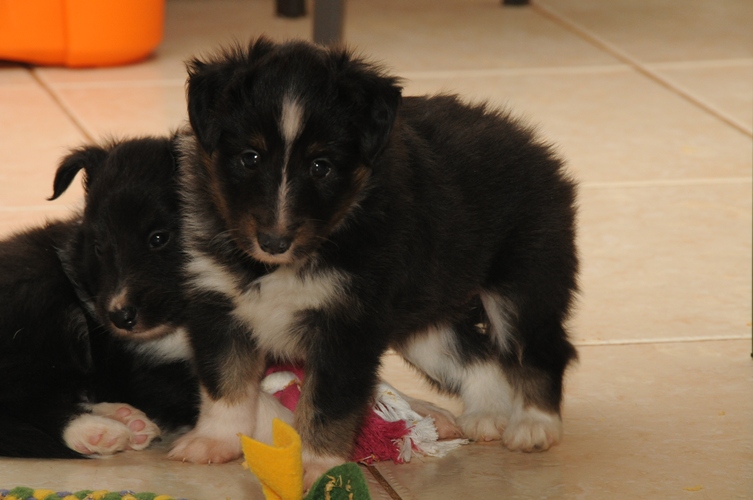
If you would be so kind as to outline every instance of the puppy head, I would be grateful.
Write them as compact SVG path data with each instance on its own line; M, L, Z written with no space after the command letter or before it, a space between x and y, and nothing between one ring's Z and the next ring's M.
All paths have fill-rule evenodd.
M388 143L401 98L401 90L396 79L384 75L381 70L341 49L325 49L301 42L278 44L259 38L246 49L234 48L208 60L194 60L189 63L188 96L189 119L202 151L201 167L210 186L213 202L239 247L258 260L271 264L287 265L306 260L341 224L357 205L378 167L380 154Z
M183 257L180 245L180 222L175 161L170 140L149 138L117 142L104 146L87 146L74 151L63 160L55 176L52 200L61 195L70 184L79 170L85 170L86 205L80 230L75 240L64 256L78 285L89 298L100 321L118 335L144 340L157 338L174 330L184 306L179 286Z

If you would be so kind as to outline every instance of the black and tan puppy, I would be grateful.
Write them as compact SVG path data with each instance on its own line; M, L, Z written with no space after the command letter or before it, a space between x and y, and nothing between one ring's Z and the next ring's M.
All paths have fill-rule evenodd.
M260 38L245 49L234 47L214 57L189 62L188 109L194 134L183 141L182 181L192 301L187 329L197 358L203 403L197 428L177 442L171 457L199 462L227 460L240 454L235 433L252 429L265 356L304 361L307 375L294 421L303 441L307 485L328 467L346 459L376 380L381 355L391 346L441 389L461 396L465 409L459 422L468 438L487 440L502 439L511 450L544 450L561 440L562 375L575 354L564 327L576 288L575 189L554 152L514 118L483 105L469 105L450 95L402 98L397 79L343 49L328 50L300 42L279 44Z
M179 243L181 224L172 138L145 138L79 148L63 159L55 177L53 199L61 195L82 168L86 174L86 206L82 214L13 235L0 243L0 427L0 456L71 458L94 454L105 455L129 448L142 450L163 430L193 425L198 412L198 390L185 334L178 326L186 305L180 292L184 259Z

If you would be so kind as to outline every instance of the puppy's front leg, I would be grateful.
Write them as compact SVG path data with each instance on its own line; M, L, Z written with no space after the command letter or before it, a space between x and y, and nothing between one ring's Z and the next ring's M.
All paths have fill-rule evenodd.
M242 452L238 433L253 435L256 425L257 406L265 361L248 331L232 319L230 315L218 321L217 312L204 317L212 319L212 325L196 321L188 326L201 387L201 404L199 418L194 429L177 440L168 456L172 459L197 463L223 463L239 458Z
M306 362L305 377L299 402L295 414L295 427L301 436L303 447L304 487L308 489L318 477L334 466L347 462L351 454L355 438L360 427L376 384L379 361L379 354L363 348L341 335L339 341L327 342L316 350L316 356L309 356Z

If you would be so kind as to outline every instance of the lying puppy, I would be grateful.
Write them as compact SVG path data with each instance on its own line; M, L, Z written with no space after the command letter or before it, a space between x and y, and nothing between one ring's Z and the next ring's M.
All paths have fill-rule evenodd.
M478 440L502 439L511 450L546 450L561 439L562 374L576 355L564 328L576 287L575 188L554 152L514 118L483 105L469 105L450 95L402 98L398 80L341 49L328 50L297 41L278 45L262 37L245 49L231 48L214 57L189 62L188 111L194 135L182 139L181 177L192 306L186 326L196 355L202 395L201 413L196 428L176 443L170 457L197 462L222 462L240 455L235 433L253 430L265 357L304 361L307 374L294 421L304 445L305 482L309 485L318 475L347 458L375 382L382 353L392 347L438 387L461 397L465 408L459 422L467 437Z
M0 243L0 407L0 456L69 458L144 448L163 430L193 425L198 411L198 390L185 333L176 327L186 305L178 291L184 259L180 246L180 220L172 139L149 138L82 147L64 159L55 176L53 200L63 193L81 168L86 172L86 204L83 214L16 234Z

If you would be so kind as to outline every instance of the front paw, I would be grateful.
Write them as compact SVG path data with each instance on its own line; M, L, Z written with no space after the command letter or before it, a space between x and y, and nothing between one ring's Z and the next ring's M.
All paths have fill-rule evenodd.
M203 436L194 430L190 432L178 439L172 449L168 454L168 458L172 460L203 464L224 463L232 461L240 457L242 453L240 441L238 438L234 439L220 439L216 437Z
M319 455L310 451L304 450L302 454L304 474L303 480L304 490L307 491L311 488L316 480L332 468L347 462L347 458L324 455Z

